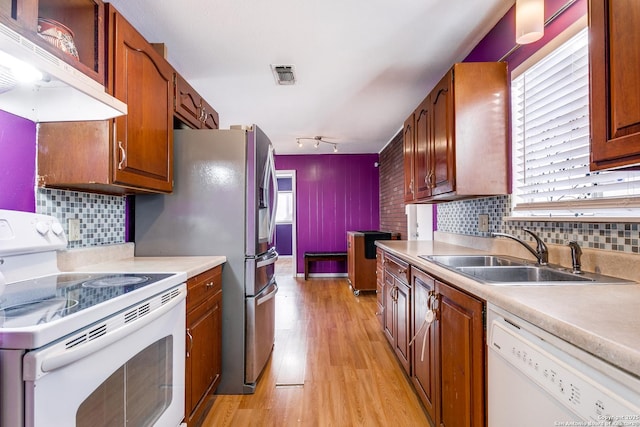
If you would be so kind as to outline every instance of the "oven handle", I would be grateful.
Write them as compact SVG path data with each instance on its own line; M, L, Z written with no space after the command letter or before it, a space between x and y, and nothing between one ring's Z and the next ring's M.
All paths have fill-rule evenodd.
M185 299L185 291L180 289L180 294L147 315L144 316L107 334L100 338L91 341L72 350L63 350L49 355L43 354L40 364L42 372L50 372L68 365L89 355L125 337L134 331L147 325L159 318L171 310Z

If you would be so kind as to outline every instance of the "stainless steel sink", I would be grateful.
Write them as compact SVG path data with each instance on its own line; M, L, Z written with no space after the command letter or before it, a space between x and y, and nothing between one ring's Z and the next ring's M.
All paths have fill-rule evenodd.
M518 267L461 267L457 269L460 272L486 282L499 282L503 283L510 282L575 282L593 282L596 280L583 274L576 274L566 271L562 271L546 267L530 266L520 266Z
M592 273L584 272L580 274L576 274L559 266L549 265L542 266L528 260L506 256L458 255L435 255L431 256L419 256L422 258L439 264L459 273L483 283L495 285L574 285L597 284L631 284L635 282L619 278Z
M458 268L459 267L474 267L526 265L527 261L522 259L505 256L460 255L434 255L432 256L420 256L421 258L441 264L448 267Z

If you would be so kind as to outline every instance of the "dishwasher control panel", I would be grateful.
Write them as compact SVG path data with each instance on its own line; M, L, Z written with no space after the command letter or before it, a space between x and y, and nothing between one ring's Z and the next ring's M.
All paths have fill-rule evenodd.
M544 390L550 397L564 405L585 421L593 422L593 425L622 426L640 426L640 408L625 399L636 396L633 400L637 401L637 394L594 368L555 347L543 339L520 327L515 323L498 317L491 324L490 336L488 342L489 351L494 351L517 370Z

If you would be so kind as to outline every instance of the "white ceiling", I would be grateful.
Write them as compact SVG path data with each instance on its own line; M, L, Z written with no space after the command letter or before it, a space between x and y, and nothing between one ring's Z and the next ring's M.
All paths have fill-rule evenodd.
M333 147L326 143L314 150L312 141L305 141L302 149L297 146L295 138L321 136L338 144L339 153L378 153L402 127L404 120L454 62L462 60L513 4L513 0L214 0L110 0L113 5L151 42L165 42L169 61L219 113L221 129L236 124L257 124L267 133L279 154L332 153ZM294 64L298 82L292 86L276 85L270 64Z

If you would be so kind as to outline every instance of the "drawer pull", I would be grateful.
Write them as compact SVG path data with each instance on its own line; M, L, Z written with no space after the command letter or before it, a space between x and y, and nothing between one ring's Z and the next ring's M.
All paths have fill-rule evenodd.
M206 284L207 289L208 288L212 288L214 286L214 282L210 282Z

